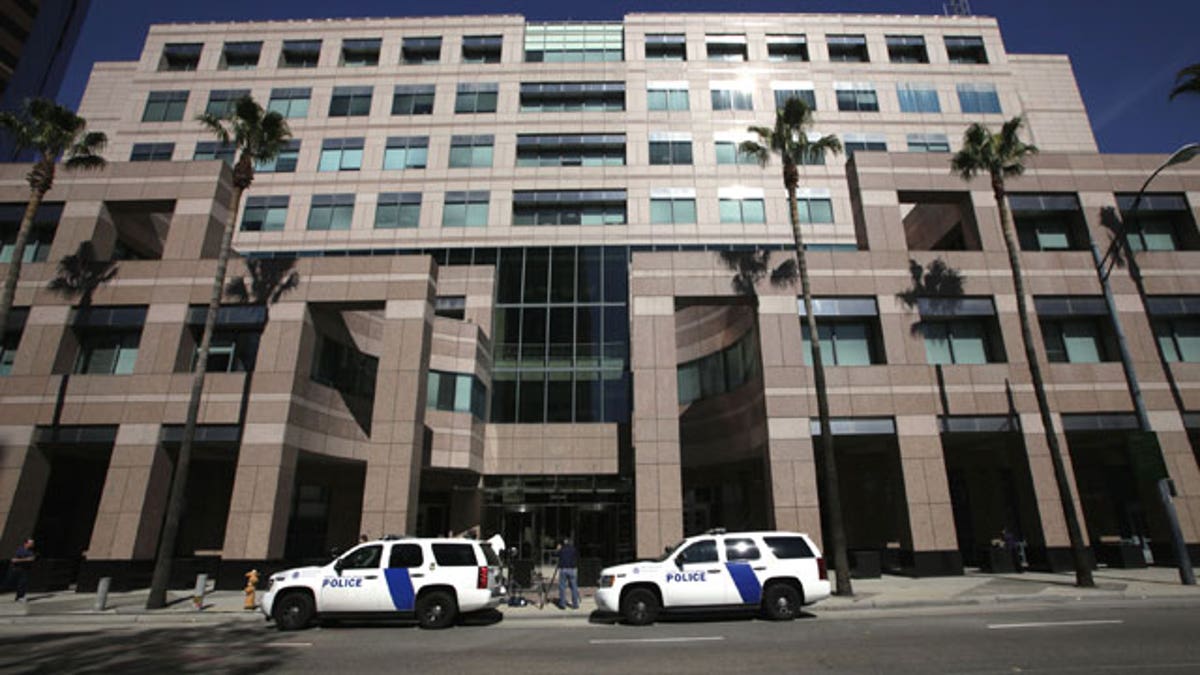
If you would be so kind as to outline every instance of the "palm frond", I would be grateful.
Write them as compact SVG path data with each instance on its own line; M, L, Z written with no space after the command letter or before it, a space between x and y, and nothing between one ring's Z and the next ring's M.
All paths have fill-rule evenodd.
M1176 74L1176 85L1172 90L1169 96L1170 101L1180 94L1188 93L1200 95L1200 63L1196 63L1183 68Z
M757 142L747 140L738 145L738 151L743 154L754 158L759 165L764 167L769 163L770 155L770 150Z

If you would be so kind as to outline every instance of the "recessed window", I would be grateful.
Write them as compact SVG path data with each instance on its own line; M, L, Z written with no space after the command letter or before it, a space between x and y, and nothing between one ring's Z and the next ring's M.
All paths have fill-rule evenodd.
M481 381L472 374L453 373L430 370L427 377L427 407L431 409L453 412L471 413L473 417L482 420L486 418L487 391Z
M193 157L193 161L218 160L223 161L232 166L235 160L235 155L236 147L231 143L227 144L216 141L202 141L197 143L195 149Z
M680 405L688 405L696 401L712 398L738 389L758 376L760 372L760 362L757 330L751 329L736 342L725 349L679 365L677 369L677 381L678 401ZM689 556L694 553L694 549L689 549ZM712 554L716 556L715 545ZM710 541L701 543L714 544ZM689 561L696 560L689 557Z
M378 197L374 228L379 229L410 229L419 227L421 200L421 194L416 192L394 193L380 193Z
M161 122L182 121L189 95L189 91L156 91L149 94L142 118L142 122Z
M11 374L16 355L29 311L27 307L12 307L8 314L7 323L0 338L0 376L7 376Z
M228 70L248 70L256 68L259 60L262 42L225 42L222 52L221 68Z
M277 112L287 119L302 119L307 117L311 95L311 88L276 88L271 90L270 98L267 106L268 111Z
M334 87L330 104L329 117L369 116L372 98L372 86L367 86Z
M899 191L898 196L902 211L907 246L909 250L931 251L962 250L983 250L970 196L967 192L921 191Z
M1147 298L1146 309L1150 317L1155 336L1167 362L1172 363L1180 362L1193 363L1200 362L1200 296L1151 296Z
M438 37L407 37L402 39L401 59L404 64L411 65L432 64L439 63L442 39L439 35Z
M1156 193L1146 193L1139 202L1134 194L1117 194L1117 201L1126 232L1129 245L1134 251L1200 250L1200 238L1186 196L1182 194ZM1133 209L1136 200L1138 209Z
M885 37L889 58L892 63L913 63L928 64L929 60L924 38L920 36L896 36L890 35Z
M455 107L455 113L492 113L496 112L498 93L498 83L460 83L457 87Z
M936 89L931 84L919 84L897 83L897 93L901 112L910 113L941 113L940 103Z
M347 67L369 67L378 65L381 43L381 39L347 39L342 42L341 57L341 65Z
M545 82L541 83L520 83L520 111L525 112L621 111L625 110L625 86L623 82Z
M717 111L725 110L748 111L753 110L753 98L751 89L724 87L720 88L712 87L711 96L712 110Z
M364 138L341 138L339 139L325 139L322 144L322 150L317 171L357 171L361 169L363 154Z
M942 153L946 153L950 152L950 148L948 138L945 134L935 134L906 134L908 152Z
M960 37L946 36L944 39L949 61L956 64L987 64L988 60L986 51L982 37L974 36L964 36Z
M449 168L474 168L491 167L493 162L493 155L494 135L456 135L451 138Z
M35 213L33 227L26 242L22 258L25 263L46 261L63 208L61 204L44 204ZM27 205L23 203L0 204L0 263L11 263L16 239Z
M517 167L551 166L560 167L591 166L623 166L626 162L626 137L621 134L607 134L559 135L528 134L517 136Z
M79 348L73 371L79 374L124 375L133 373L137 357L141 334L147 311L145 307L93 307L76 311L73 323L73 329Z
M319 335L313 355L313 363L310 375L312 381L335 389L345 395L367 401L374 399L378 370L378 358L324 335ZM375 546L366 548L359 548L352 556L357 557L360 552L365 552L366 557L350 563L347 568L377 568L383 547Z
M445 194L442 223L442 227L486 227L488 223L488 214L489 192L485 191L452 191Z
M798 193L797 200L799 222L814 224L828 224L834 222L832 203L831 198L824 196L808 196Z
M164 47L158 70L163 71L195 71L198 67L203 45L202 43L168 43Z
M352 224L355 198L354 194L326 194L324 195L313 195L306 229L313 231L350 230Z
M130 158L130 162L151 161L171 161L174 150L174 143L166 142L160 142L158 143L135 143L132 148Z
M1031 194L1009 193L1008 199L1021 250L1028 251L1047 251L1086 250L1089 244L1084 217L1077 198L1075 194Z
M285 195L275 196L252 196L246 198L241 227L241 231L280 231L284 229L289 201L289 197Z
M462 44L462 59L464 63L478 64L489 63L497 63L501 62L503 36L495 35L493 36L464 36Z
M746 196L744 197L720 197L719 202L719 219L722 224L760 224L765 223L765 206L764 199L760 196Z
M527 23L525 29L525 62L594 62L623 60L623 23Z
M397 85L394 90L392 106L392 115L431 115L433 110L435 91L433 85Z
M873 85L869 83L843 83L835 82L834 86L839 111L864 112L879 112L878 99Z
M775 62L809 62L809 55L806 36L802 34L768 34L766 38L768 55L768 60Z
M228 117L233 113L237 101L246 96L250 96L250 89L237 89L235 90L211 90L205 112L210 115L218 117Z
M742 152L740 148L740 142L732 141L717 140L715 145L717 165L732 165L736 164L747 165L758 165L758 160L754 155Z
M649 111L687 111L689 107L689 96L686 82L677 82L675 83L649 83L647 93L647 106Z
M461 320L465 320L466 300L466 296L436 296L434 304L434 315L440 317Z
M998 114L1002 112L999 98L995 85L989 84L960 84L956 87L962 113L968 114Z
M787 101L794 98L804 102L810 110L817 111L817 106L815 93L810 83L806 88L777 88L773 86L775 104L776 110L782 110L785 106Z
M945 364L980 364L1001 362L1005 359L993 302L990 298L961 297L957 298L920 298L917 305L921 316L920 329L924 339L927 361L930 365Z
M428 152L428 137L389 137L385 148L383 169L388 170L421 169L426 168Z
M1118 350L1103 298L1090 296L1036 296L1034 302L1048 360L1053 363L1094 363L1117 360Z
M682 133L656 133L652 132L649 137L649 161L651 165L689 165L693 164L692 143L690 134Z
M253 372L255 365L265 318L265 307L251 305L247 306L224 306L219 308L212 337L205 372ZM188 308L187 328L181 348L181 358L177 361L176 372L191 372L195 366L206 320L207 306L196 305Z
M650 203L650 224L693 224L697 222L695 195L693 190L656 190L652 189Z
M613 225L626 223L626 192L622 190L582 190L578 191L513 191L513 226L594 225Z
M273 159L263 162L256 163L255 168L256 172L271 173L292 173L296 171L301 144L300 139L289 139Z
M711 34L706 36L706 49L707 59L711 61L742 62L747 60L747 42L745 34Z
M877 152L887 152L886 136L879 134L848 133L844 135L843 144L843 149L848 156L853 156L854 153L862 151Z
M684 34L645 34L645 60L686 61L686 38Z
M835 366L866 366L886 363L876 302L875 298L860 298L840 297L836 298L814 298L813 305L816 318L823 364ZM812 365L811 337L806 320L802 325L802 336L806 365ZM798 303L800 317L805 316L803 301Z
M318 67L322 40L284 40L281 50L280 63L280 68L314 68Z
M869 62L869 55L865 35L827 35L827 41L830 60L837 62Z

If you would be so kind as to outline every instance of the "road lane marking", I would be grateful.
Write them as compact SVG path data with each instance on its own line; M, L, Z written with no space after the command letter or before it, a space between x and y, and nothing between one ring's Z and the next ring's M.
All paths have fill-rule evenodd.
M722 636L707 636L704 637L653 638L610 639L597 639L589 640L589 644L618 644L641 643L676 643L706 641L722 641L726 638Z
M300 647L310 647L314 644L310 642L271 642L269 643L264 643L264 646L273 647L283 647L287 648Z
M986 625L988 629L1038 628L1043 627L1077 626L1098 625L1124 624L1123 620L1081 620L1071 621L1049 622L1014 623L1010 624L992 624Z

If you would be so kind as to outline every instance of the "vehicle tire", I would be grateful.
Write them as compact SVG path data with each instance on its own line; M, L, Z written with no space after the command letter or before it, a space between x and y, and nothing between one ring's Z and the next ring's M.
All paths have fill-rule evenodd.
M802 601L801 593L792 585L785 583L775 583L766 588L762 602L762 609L764 614L768 619L776 621L789 621L795 619L801 611Z
M660 610L660 604L657 597L651 590L644 588L635 588L627 593L622 599L620 608L622 617L627 624L640 626L651 624L655 621Z
M418 622L421 627L431 629L440 629L449 626L455 618L458 612L457 604L454 599L449 593L442 591L433 591L418 598L415 605L415 610Z
M314 603L312 597L302 592L291 592L276 600L272 612L277 628L283 631L291 631L305 628L312 622L315 612Z

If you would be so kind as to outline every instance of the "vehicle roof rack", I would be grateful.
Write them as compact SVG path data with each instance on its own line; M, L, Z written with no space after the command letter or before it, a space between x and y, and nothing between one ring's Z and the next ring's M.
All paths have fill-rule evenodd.
M712 528L707 531L706 534L711 535L723 535L727 533L726 528L720 527Z
M379 538L383 541L390 541L413 538L410 535L402 534L388 534Z

